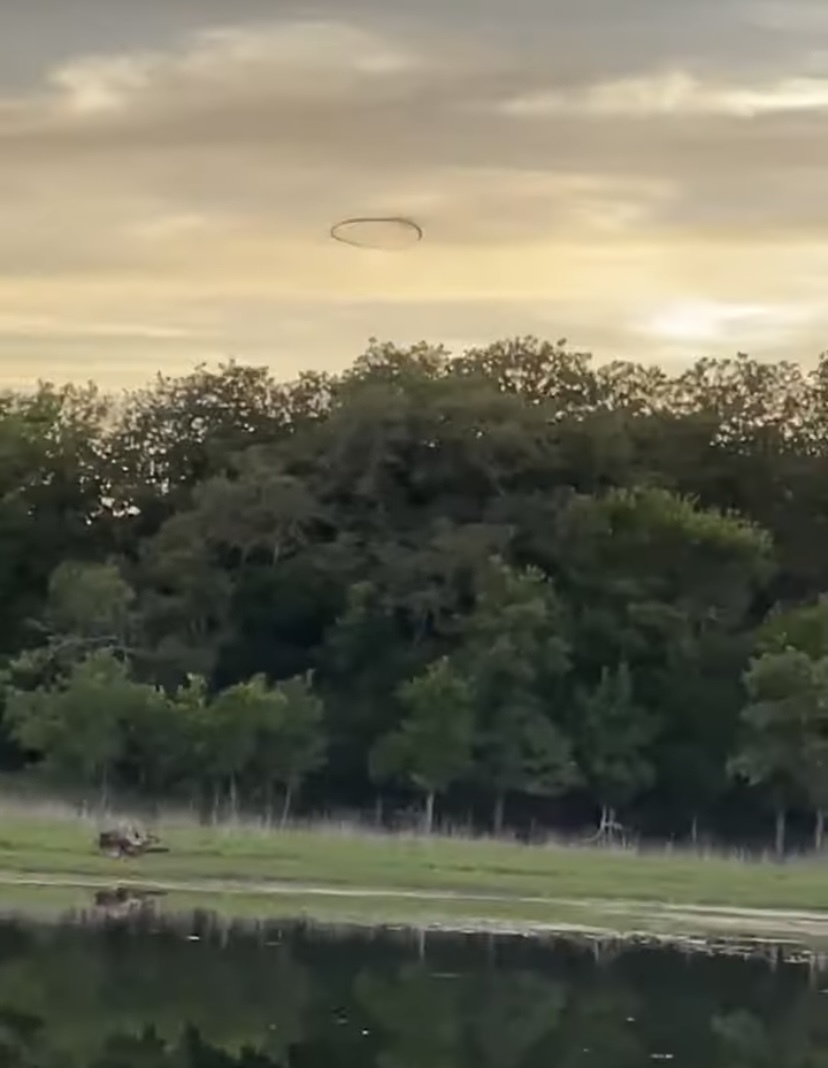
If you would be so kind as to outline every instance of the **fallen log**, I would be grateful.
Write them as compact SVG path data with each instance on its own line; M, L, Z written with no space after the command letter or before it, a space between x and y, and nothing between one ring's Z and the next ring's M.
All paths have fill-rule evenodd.
M168 852L167 848L161 845L159 838L155 835L131 829L123 830L111 829L100 832L98 839L98 847L99 851L114 858L138 857L150 853Z

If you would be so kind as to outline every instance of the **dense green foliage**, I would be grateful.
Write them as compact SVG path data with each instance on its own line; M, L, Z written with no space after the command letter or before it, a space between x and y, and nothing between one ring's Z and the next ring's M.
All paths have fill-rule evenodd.
M594 365L588 356L526 338L449 359L441 350L375 345L341 377L311 375L281 386L264 370L230 364L110 399L89 388L46 388L0 397L0 650L4 660L4 758L9 767L30 764L59 782L103 793L114 788L288 813L295 797L316 809L423 798L428 815L490 811L495 824L597 819L607 832L619 818L667 835L757 821L773 809L781 849L789 810L814 817L818 842L828 801L828 602L828 359L808 373L795 365L705 360L676 375L632 364Z

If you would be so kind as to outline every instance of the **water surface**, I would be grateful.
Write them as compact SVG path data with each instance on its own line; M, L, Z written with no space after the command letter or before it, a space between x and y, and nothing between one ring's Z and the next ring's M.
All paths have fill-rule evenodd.
M628 1068L663 1061L682 1068L819 1068L828 1064L828 983L818 962L791 951L718 954L619 943L382 931L370 932L296 924L224 924L196 914L176 921L146 915L90 921L75 917L56 924L7 919L0 923L0 1063L8 1068L272 1068L581 1068Z

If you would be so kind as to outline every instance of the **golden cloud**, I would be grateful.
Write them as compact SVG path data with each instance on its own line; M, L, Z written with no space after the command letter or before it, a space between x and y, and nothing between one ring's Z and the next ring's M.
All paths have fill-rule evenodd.
M765 343L812 345L826 318L817 307L825 264L824 239L828 217L822 179L828 148L821 132L828 103L828 79L790 69L730 73L673 64L578 81L567 68L557 82L541 49L459 33L400 33L331 19L200 30L178 47L76 57L47 73L39 84L0 99L0 366L7 377L55 365L50 342L99 372L105 351L121 353L130 375L143 359L183 364L223 354L261 358L268 351L287 374L308 361L329 365L347 361L371 333L484 340L487 332L550 330L593 345L601 339L632 355L674 355L674 342L729 340L737 328ZM340 217L409 213L424 227L426 240L403 256L350 250L328 241L329 226ZM744 307L770 309L739 318Z

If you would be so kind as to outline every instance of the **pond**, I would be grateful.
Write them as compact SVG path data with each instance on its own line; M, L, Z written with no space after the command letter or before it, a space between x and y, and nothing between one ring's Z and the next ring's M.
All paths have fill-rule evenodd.
M538 938L328 927L307 923L226 923L203 913L173 918L143 914L93 920L79 913L44 923L8 916L0 922L0 1064L8 1068L314 1068L634 1068L662 1061L681 1068L814 1068L828 1063L828 985L820 961L791 949L722 947L723 952L575 938Z

